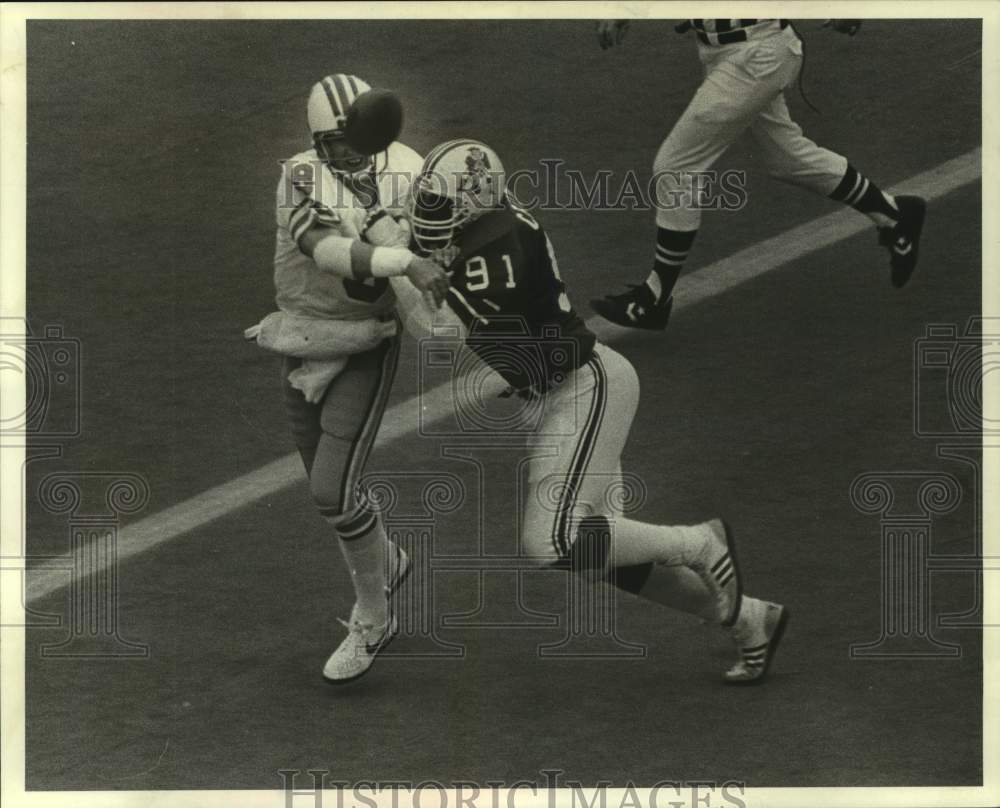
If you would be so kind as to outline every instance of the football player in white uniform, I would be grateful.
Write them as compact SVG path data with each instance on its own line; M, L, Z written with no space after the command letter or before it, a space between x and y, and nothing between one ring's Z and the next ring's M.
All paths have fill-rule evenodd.
M656 525L623 517L615 491L622 490L620 459L638 402L639 384L634 368L623 356L599 342L569 303L550 240L534 217L509 202L502 161L490 147L475 140L455 140L431 149L411 194L408 214L417 246L446 265L452 282L444 305L434 317L419 317L424 304L404 283L394 280L408 325L427 334L440 325L464 335L465 345L509 383L512 393L541 400L542 416L530 439L530 454L520 542L524 554L540 564L559 566L696 615L731 632L742 658L724 675L728 684L754 684L764 679L789 617L786 607L744 595L731 532L720 518L693 525Z
M398 630L387 597L408 573L408 560L400 549L389 543L382 525L359 482L385 408L398 357L399 339L394 296L389 277L405 277L423 297L439 305L449 285L442 267L409 251L409 229L396 220L403 212L410 181L423 164L419 154L397 141L373 156L358 152L348 141L350 117L378 92L353 75L333 74L314 84L308 102L308 119L314 146L286 161L277 192L277 235L274 268L277 304L286 330L303 329L305 344L314 333L333 334L333 347L355 344L346 338L352 327L374 321L376 337L371 344L337 361L311 364L300 356L284 356L282 374L284 400L294 439L306 469L314 503L332 527L352 576L356 600L347 623L348 636L326 662L323 673L330 682L346 682L365 673L377 652ZM380 115L378 105L369 105L361 115Z

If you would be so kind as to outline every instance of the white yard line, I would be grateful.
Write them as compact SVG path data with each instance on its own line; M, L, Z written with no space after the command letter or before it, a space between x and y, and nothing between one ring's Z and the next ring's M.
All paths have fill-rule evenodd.
M870 221L854 212L842 209L763 241L685 276L675 292L675 310L686 308L744 284L792 262L871 228ZM302 466L295 452L120 529L117 558L123 562L303 480ZM980 149L976 149L903 181L894 191L912 193L934 200L981 178ZM72 561L67 557L66 561L51 561L28 570L28 605L70 584ZM376 445L385 446L415 432L418 424L417 398L410 398L387 409ZM425 423L445 417L450 399L450 384L442 384L422 396ZM630 332L594 316L586 322L604 342L613 342ZM883 255L873 255L872 263L884 261ZM502 387L498 377L494 379L497 393Z

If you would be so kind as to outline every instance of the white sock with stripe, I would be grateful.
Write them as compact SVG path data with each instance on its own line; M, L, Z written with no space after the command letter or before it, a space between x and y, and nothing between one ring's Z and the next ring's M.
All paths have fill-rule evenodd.
M669 565L686 565L703 545L707 529L706 525L676 526L656 525L620 517L613 519L614 541L614 551L613 562L615 566L631 566L650 562Z
M361 623L379 626L386 622L388 605L386 596L387 574L387 563L396 564L394 548L388 540L383 525L375 513L363 507L358 513L336 525L336 529L342 553L350 571L356 598L356 616Z

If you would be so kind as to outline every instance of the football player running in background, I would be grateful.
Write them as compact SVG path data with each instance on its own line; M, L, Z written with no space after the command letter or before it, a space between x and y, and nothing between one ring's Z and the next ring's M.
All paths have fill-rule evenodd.
M444 308L423 322L424 331L447 323L464 335L466 345L506 380L512 392L524 397L543 397L539 426L529 438L528 486L520 534L522 552L540 564L561 566L699 616L729 629L743 656L724 676L733 684L757 683L764 677L788 619L785 607L743 595L730 529L718 518L690 526L655 525L622 517L608 492L621 484L620 458L638 402L638 379L627 359L598 341L569 304L551 243L538 221L507 199L503 165L493 149L472 139L446 142L430 151L412 191L407 213L417 248L448 266L451 284ZM422 304L416 293L397 281L402 311L419 313ZM558 492L558 505L547 507L550 492Z
M644 283L632 286L628 291L591 301L594 311L620 326L665 330L672 306L672 293L698 232L701 214L695 200L697 192L693 178L710 167L742 133L749 129L770 175L847 205L870 218L878 230L879 242L889 250L892 286L904 287L915 269L926 206L922 197L887 194L840 155L815 144L790 117L783 92L798 76L803 60L802 42L786 19L692 19L675 27L680 34L692 30L698 39L698 52L705 74L704 81L658 151L653 164L657 191L656 244L652 269ZM621 42L629 21L615 20L598 23L599 44L605 49ZM828 21L835 30L854 36L860 26L861 20Z
M286 161L277 192L277 234L274 275L282 334L299 335L302 343L313 343L318 333L336 349L354 351L334 361L311 362L294 355L284 357L281 374L284 400L294 439L308 475L313 501L332 529L351 573L356 599L347 623L348 635L325 664L323 675L332 682L346 682L366 672L376 652L397 632L396 622L386 598L408 573L408 560L402 550L391 544L364 491L357 487L384 411L397 361L400 337L390 276L404 278L421 294L441 303L448 281L440 266L408 251L409 229L398 223L409 188L409 180L419 172L422 160L411 148L394 141L398 126L375 157L357 151L347 140L349 118L360 132L379 132L394 124L378 120L394 107L370 100L384 97L355 75L333 74L314 84L307 104L313 147ZM355 339L359 330L371 335L367 340Z

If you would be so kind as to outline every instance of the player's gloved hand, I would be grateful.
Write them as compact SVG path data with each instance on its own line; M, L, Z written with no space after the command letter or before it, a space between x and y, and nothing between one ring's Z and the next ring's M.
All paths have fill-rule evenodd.
M598 22L597 29L598 41L602 49L605 50L622 42L630 23L628 20L602 20Z
M837 20L829 19L824 22L823 27L829 27L836 31L853 37L857 33L861 26L862 20L857 19L849 20Z
M418 256L415 256L410 262L405 273L407 277L417 290L421 292L425 300L432 309L438 309L442 304L450 286L448 277L444 269L440 265L429 259Z
M342 184L350 191L366 210L371 211L380 207L380 198L376 179L372 171L364 171L354 174L345 174L340 177Z

